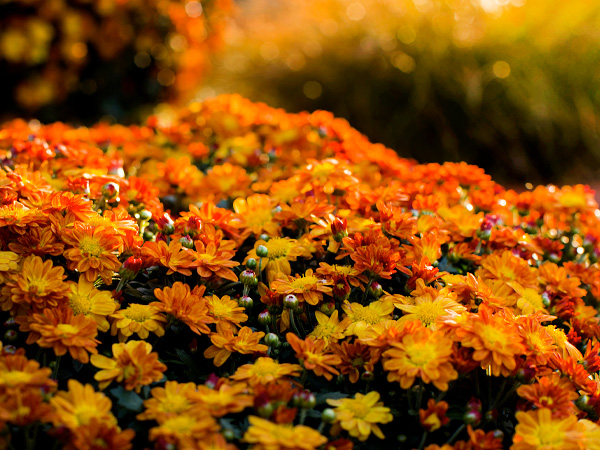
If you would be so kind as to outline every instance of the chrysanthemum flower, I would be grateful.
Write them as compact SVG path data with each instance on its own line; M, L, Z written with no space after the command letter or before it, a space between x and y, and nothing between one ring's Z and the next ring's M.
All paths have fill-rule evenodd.
M521 286L525 288L538 288L537 275L537 271L524 260L514 255L509 249L501 252L491 254L483 257L481 263L481 269L476 272L475 276L480 276L484 279L499 280L505 283L516 282Z
M327 281L314 275L312 269L308 269L304 275L297 275L296 277L282 276L271 283L271 288L278 293L282 295L294 294L298 299L299 302L305 302L311 305L317 305L323 298L323 294L331 295L332 289Z
M582 427L578 424L576 415L571 415L565 418L553 418L551 410L546 408L525 412L517 412L516 417L518 421L511 450L537 450L541 449L572 450L577 450L582 449L581 444L584 436Z
M312 370L317 376L324 376L327 380L331 380L334 375L339 375L339 371L334 367L341 363L341 357L325 351L325 340L315 341L309 338L302 340L292 333L287 333L286 338L288 342L293 348L300 363L306 370Z
M573 384L566 378L560 377L558 373L553 373L548 376L539 378L535 384L520 386L517 390L517 394L521 397L532 403L538 409L545 408L549 409L554 417L566 417L574 413L574 406L573 401L577 399L578 395Z
M36 312L48 308L56 307L63 302L70 286L62 280L66 278L63 267L54 267L51 260L43 261L39 256L28 256L23 262L20 272L10 276L2 290L0 296L5 310L16 308L32 308Z
M132 440L136 433L131 429L121 430L118 426L97 420L96 418L92 418L88 424L78 426L77 428L73 429L68 441L63 450L96 450L100 449L123 450L130 450L132 447Z
M302 425L291 426L289 425L280 425L255 416L249 416L250 426L245 433L243 439L246 442L253 444L252 448L256 450L315 450L327 442L328 439L312 428Z
M516 324L497 314L493 316L490 308L483 304L479 308L478 314L469 315L469 320L455 330L456 337L463 346L474 348L473 359L479 361L481 367L485 370L489 369L492 375L509 377L516 366L516 359L526 351L525 347L516 327Z
M197 334L210 334L210 329L207 324L214 323L214 318L210 316L208 306L206 300L193 293L190 289L189 285L178 281L174 283L172 287L165 287L164 289L156 288L153 293L160 302L153 302L149 304L158 311L166 313L186 324L191 330Z
M259 384L266 385L284 377L292 377L299 376L302 367L296 364L280 363L268 357L260 357L251 364L247 364L240 366L230 378L234 380L247 382L251 386L255 386Z
M365 395L357 393L354 399L345 398L335 400L327 399L328 404L336 407L334 410L336 414L335 423L349 432L351 436L358 438L360 441L364 441L370 436L371 432L381 439L386 438L377 424L384 424L392 421L393 417L388 407L383 406L383 402L379 402L380 395L377 391L372 391Z
M68 261L68 268L83 273L88 281L94 282L100 275L106 285L111 285L113 273L121 267L121 263L116 257L115 253L122 244L121 240L114 232L114 228L108 227L95 227L78 222L72 230L67 229L62 232L61 239L72 248L65 250L63 254Z
M234 352L245 354L249 354L257 352L266 352L269 348L263 344L259 344L260 339L266 334L263 332L254 332L248 327L244 327L239 330L237 336L233 334L231 330L224 330L220 333L212 333L210 337L213 345L207 348L204 353L204 357L210 359L214 359L213 364L219 368L229 357Z
M44 367L40 368L40 364L34 360L29 360L24 354L15 354L13 355L4 355L0 356L0 394L17 390L23 391L29 388L40 388L49 389L56 386L56 382L50 379L51 369Z
M214 295L211 297L205 297L204 299L208 308L208 314L213 318L216 323L217 331L221 331L225 329L235 330L240 327L240 323L246 322L248 320L248 316L243 312L246 308L240 307L236 301L227 296L219 297Z
M238 280L237 276L231 269L231 267L239 266L239 262L230 260L236 253L232 251L225 251L218 249L216 245L212 242L206 245L198 239L195 243L195 251L190 251L195 260L190 267L195 267L199 276L205 279L221 278L236 282Z
M361 338L365 332L372 326L380 322L391 318L391 313L394 309L394 305L390 302L378 300L364 306L358 303L352 303L346 302L341 306L347 316L342 322L345 327L344 335L348 336L354 335Z
M259 257L256 253L256 249L261 245L265 246L268 250L268 255L263 260L261 266L261 271L266 270L267 282L270 283L276 279L278 274L281 273L288 276L291 275L291 270L290 261L296 261L298 256L308 256L306 249L299 244L297 240L286 237L273 237L267 241L261 240L256 241L253 249L248 254L245 261L252 257L258 261Z
M43 228L39 227L32 227L28 228L27 233L19 237L15 241L8 244L10 250L21 255L36 255L42 257L46 255L58 256L62 254L64 249L64 244L58 240L56 234L52 231L52 227L48 226Z
M141 256L148 261L149 265L159 264L164 267L168 268L167 276L177 272L189 277L192 273L189 267L194 265L194 258L189 249L183 247L182 244L175 240L171 240L168 245L163 241L156 242L146 241L141 250Z
M316 340L321 340L325 341L327 347L332 341L334 342L344 338L345 325L341 323L338 317L338 310L334 310L332 314L329 316L319 311L315 311L315 315L317 322L313 330L308 336Z
M219 431L219 425L213 417L207 414L197 414L183 413L175 416L171 416L160 420L158 426L150 429L149 438L151 441L162 440L166 443L172 443L176 445L176 448L198 448L199 443L205 440L210 436Z
M161 313L159 308L151 304L147 305L131 303L127 308L121 309L110 315L112 323L111 328L111 335L115 336L118 332L118 337L120 342L126 341L128 337L136 333L140 339L146 339L151 331L160 337L164 335L165 331L164 324L168 321Z
M37 209L32 209L17 201L0 206L0 227L9 227L10 230L18 234L22 235L26 233L26 229L31 226L42 217L40 213Z
M391 279L391 275L398 270L402 270L398 266L401 259L400 253L390 248L383 247L375 244L371 244L365 247L358 247L349 257L355 262L354 267L368 277L373 278L378 278Z
M69 307L64 308L44 309L42 314L34 313L29 322L29 327L33 332L29 337L36 336L35 341L40 347L52 348L57 356L65 355L68 350L71 357L85 364L89 362L89 353L97 354L97 345L101 342L96 339L97 333L97 325L94 319L83 315L74 316L73 312Z
M156 420L163 423L167 418L173 417L185 412L191 411L195 404L190 399L190 393L196 390L196 384L191 382L185 383L179 383L175 381L167 381L163 387L156 387L151 390L152 397L144 402L145 411L137 415L137 420Z
M113 358L108 358L105 356L96 354L91 356L91 364L103 370L96 373L94 377L99 383L99 387L101 390L105 388L113 381L124 384L126 390L134 390L139 393L142 387L162 379L163 373L167 368L165 365L158 361L158 353L152 351L152 346L148 343L144 341L130 341L126 343L113 344L112 348Z
M345 341L340 344L335 343L331 347L334 353L338 355L342 360L338 367L342 374L349 374L349 379L351 383L356 383L360 375L360 369L364 372L373 372L375 363L380 359L376 349L358 341L351 343Z
M273 214L272 210L273 206L271 198L267 195L261 194L255 194L250 196L246 199L242 198L235 199L233 203L233 208L237 215L236 216L239 223L239 228L243 230L242 235L247 236L252 233L255 235L265 233L271 236L278 236L280 233L279 224L273 220Z
M419 320L425 326L433 329L437 329L436 320L453 312L457 314L461 314L466 311L466 308L455 300L456 296L445 288L440 291L436 291L434 296L429 292L414 298L414 304L396 304L396 307L400 309L405 313L400 320L401 323L413 320Z
M96 322L99 330L105 332L109 330L110 325L106 317L114 312L118 308L118 304L109 291L101 291L95 288L94 284L86 279L85 276L81 275L78 283L69 282L70 290L67 295L68 303L75 315L83 314L85 316L93 318Z
M402 388L407 389L413 385L416 377L420 378L426 383L432 383L440 390L444 391L448 390L448 383L458 377L458 373L450 362L452 354L453 344L452 340L441 332L422 327L403 336L401 342L391 342L391 348L383 353L384 362L383 367L388 373L388 381L399 381Z
M449 406L447 402L441 401L437 403L434 399L429 399L427 405L427 410L419 409L419 417L421 425L427 432L435 431L443 425L446 425L450 420L446 415Z
M74 379L68 379L68 391L58 391L56 395L49 401L55 413L53 420L54 425L58 427L63 425L73 430L82 425L87 425L94 419L110 425L116 425L116 420L111 411L112 404L109 398L100 392L96 392L90 384L83 385L78 381Z
M221 417L229 413L237 413L254 404L254 397L247 394L247 387L243 384L231 385L224 383L217 387L213 388L203 385L199 385L196 391L190 392L189 396L191 400L198 403L206 412L214 417Z

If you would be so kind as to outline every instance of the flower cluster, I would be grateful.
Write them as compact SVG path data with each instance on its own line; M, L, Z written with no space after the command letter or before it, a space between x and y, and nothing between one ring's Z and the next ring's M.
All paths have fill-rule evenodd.
M231 0L153 0L141 2L132 0L73 1L39 2L26 0L8 0L0 5L0 75L6 95L2 95L2 115L13 114L18 110L28 112L39 111L43 106L62 117L91 120L96 120L103 115L125 116L132 107L148 106L160 98L170 97L189 100L209 62L209 55L220 45L225 21L231 10Z
M291 114L233 96L221 96L186 108L169 124L154 116L141 126L98 125L86 128L12 121L0 128L0 305L4 330L0 360L0 423L3 442L15 448L33 448L45 438L68 450L145 448L291 450L389 448L466 449L539 449L598 448L600 437L600 212L592 191L584 186L542 186L519 193L499 186L479 168L462 163L418 164L366 139L346 123L325 112Z

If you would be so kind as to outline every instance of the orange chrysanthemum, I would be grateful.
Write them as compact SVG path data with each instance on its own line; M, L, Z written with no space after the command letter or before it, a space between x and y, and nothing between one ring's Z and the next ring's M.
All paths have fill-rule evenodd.
M235 251L226 251L218 249L214 242L211 242L206 245L198 239L195 243L195 251L190 251L195 260L190 267L195 267L199 276L205 279L221 278L229 280L234 282L238 280L237 276L231 269L231 267L237 267L239 263L230 259L235 255Z
M72 230L65 230L60 238L72 248L65 250L63 254L68 261L67 265L70 270L76 270L81 273L85 274L87 280L94 283L99 275L106 285L111 285L113 274L122 266L115 253L122 245L122 240L114 233L114 228L101 226L95 227L78 222Z
M172 287L166 287L162 290L158 288L154 289L154 294L161 302L151 302L150 306L155 307L157 311L166 313L185 323L194 332L198 334L210 334L210 329L207 324L214 323L214 318L210 316L210 312L206 300L197 295L191 291L189 285L179 282L175 282Z
M134 390L139 393L142 387L162 379L163 373L167 368L165 365L158 361L158 354L152 351L152 347L149 343L142 341L130 341L126 343L113 344L112 348L113 358L108 358L102 355L92 355L91 360L92 365L103 370L96 373L94 377L99 383L99 387L101 390L105 388L113 381L124 384L126 390Z
M243 236L247 236L252 233L255 235L265 233L271 236L278 236L280 232L278 223L273 220L273 214L272 210L273 206L271 198L267 195L261 194L255 194L250 196L246 199L242 198L235 199L233 203L233 210L237 213L236 217L239 222L239 228L243 230Z
M190 393L196 390L196 384L191 382L185 383L179 383L175 381L167 381L163 387L156 387L151 390L152 397L144 402L144 412L137 415L137 420L155 420L159 422L164 422L167 418L176 416L182 413L192 411L194 405L201 407L190 400Z
M97 345L101 342L96 339L98 329L94 319L83 315L74 315L72 309L66 308L44 309L41 314L34 313L29 323L29 327L33 332L30 337L34 336L35 341L40 347L52 348L57 356L65 355L68 350L71 357L85 364L89 362L89 353L97 354Z
M549 409L554 417L566 417L574 413L574 406L573 401L577 399L578 395L573 385L568 378L564 378L555 373L546 377L542 377L533 384L520 386L517 390L517 394L521 397L532 403L538 409L545 408Z
M110 399L103 394L95 391L93 387L89 384L83 385L75 379L70 379L68 382L68 391L60 391L49 401L55 413L53 420L55 426L65 426L72 430L76 429L80 426L89 424L94 418L102 423L106 423L110 425L116 425L116 418L110 413L112 405Z
M519 423L517 424L511 450L536 450L540 449L581 450L584 436L582 427L578 424L576 416L572 415L565 418L556 418L552 417L551 409L542 408L541 409L527 412L517 412L516 417Z
M261 268L261 272L266 270L267 278L267 282L270 283L276 279L279 273L289 276L291 273L290 261L296 261L298 256L308 256L306 249L299 244L297 240L286 237L273 237L267 241L261 240L256 241L253 249L248 254L245 261L253 257L257 261L260 259L256 253L256 249L261 245L265 246L268 251L268 255L262 259Z
M339 375L339 371L334 367L342 362L340 357L330 352L325 351L325 341L321 340L315 341L309 338L302 340L292 333L287 333L286 338L288 342L296 353L296 356L303 367L308 370L312 370L317 376L324 376L327 380L331 380L334 375Z
M110 315L112 321L111 330L111 335L118 335L119 341L122 342L126 341L128 337L136 333L140 339L147 339L151 331L158 336L163 336L165 332L164 324L167 320L158 307L152 304L147 305L131 303L126 309L121 309Z
M358 341L351 343L345 341L340 344L333 344L331 348L343 361L337 366L342 374L348 374L351 383L356 383L360 375L360 371L367 372L373 372L375 363L379 360L377 350Z
M311 305L317 305L323 298L323 294L331 295L332 289L327 281L314 275L312 269L308 269L304 275L297 275L296 277L288 276L277 279L271 283L271 288L279 294L283 295L294 294L297 298L299 302L305 302Z
M426 383L432 383L440 390L444 391L448 390L448 383L458 377L458 373L450 362L452 354L453 344L452 340L441 332L422 327L409 334L403 335L401 342L391 342L391 348L383 353L384 361L383 365L388 374L388 381L399 381L402 388L407 389L413 385L416 377L420 378Z
M0 356L0 394L13 393L15 390L24 391L30 388L42 388L47 390L56 386L56 382L50 379L51 369L44 367L40 368L40 364L36 361L27 359L27 357L21 354L15 354L13 355L4 355Z
M499 314L493 315L490 308L483 304L479 308L478 314L471 314L466 322L455 331L457 338L463 346L474 348L473 359L480 362L480 366L485 370L489 370L492 375L509 377L516 367L517 359L520 355L524 354L526 350L515 324Z
M66 295L69 290L69 285L62 280L66 278L63 267L54 267L51 260L43 261L41 257L35 256L27 256L23 262L20 272L11 275L2 289L0 296L3 310L12 310L21 308L27 310L31 308L37 312L47 308L56 307L65 300Z
M204 351L204 358L214 359L214 365L219 367L228 359L231 354L235 352L243 354L249 354L257 352L266 352L269 348L263 344L259 344L260 339L266 334L263 332L254 332L248 327L242 327L236 337L231 330L225 330L221 333L214 333L210 335L212 345Z
M342 306L345 313L346 317L342 322L345 328L344 334L347 336L355 335L361 338L366 331L373 325L391 318L391 313L394 309L394 305L390 302L382 301L375 301L365 306L358 303L350 303L346 301Z
M536 270L532 267L524 260L514 255L510 250L506 250L500 253L493 253L482 258L481 265L481 269L474 274L480 276L484 279L499 280L505 283L516 282L521 286L525 288L536 288L538 287Z
M398 263L400 262L401 257L400 253L390 248L383 247L375 244L370 244L365 247L359 247L350 255L351 259L355 262L354 267L361 272L364 272L367 277L372 278L378 278L391 279L391 275L396 272Z
M231 377L235 381L245 381L251 386L255 386L259 384L266 385L287 376L292 377L300 375L302 367L296 364L283 363L279 363L268 357L260 357L251 364L246 364L239 367Z
M253 444L252 448L256 450L315 450L327 442L327 439L314 429L303 425L289 426L291 425L280 425L255 416L249 416L250 426L245 433L243 438L245 442Z
M132 440L135 435L135 431L131 429L121 430L118 426L99 421L93 417L88 424L81 425L73 429L68 442L63 448L65 450L97 450L101 449L122 450L130 450L132 447Z
M99 330L105 332L109 330L110 325L106 317L114 312L118 308L118 304L109 291L101 291L95 288L94 284L86 279L85 276L81 275L78 283L70 282L70 290L67 295L68 303L75 315L83 314L85 316L93 318L96 322Z
M172 443L178 448L186 449L198 448L200 442L204 441L218 431L220 427L214 418L207 414L197 414L183 413L178 415L166 418L159 421L159 426L155 427L150 430L149 437L151 441L160 440L165 443Z
M218 387L212 388L203 385L199 385L196 390L189 394L191 400L201 405L205 411L214 417L221 417L229 413L237 413L254 404L254 396L248 395L246 386L242 384L234 385L223 383Z
M189 267L194 265L194 258L190 250L184 247L178 241L172 240L167 244L162 240L158 242L146 241L141 250L142 257L147 259L147 265L160 265L168 268L167 276L177 272L183 275L190 276L192 272Z
M236 301L227 296L219 297L215 295L205 298L209 315L213 318L216 323L217 331L220 332L225 329L234 330L240 327L240 323L247 321L249 317L243 312L245 308L240 306Z

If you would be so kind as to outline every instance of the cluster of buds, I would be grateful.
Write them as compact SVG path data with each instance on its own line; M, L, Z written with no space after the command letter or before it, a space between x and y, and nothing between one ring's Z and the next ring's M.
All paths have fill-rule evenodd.
M482 408L481 401L472 396L471 399L467 403L467 409L463 417L463 421L467 424L474 426L476 426L481 422L482 418Z

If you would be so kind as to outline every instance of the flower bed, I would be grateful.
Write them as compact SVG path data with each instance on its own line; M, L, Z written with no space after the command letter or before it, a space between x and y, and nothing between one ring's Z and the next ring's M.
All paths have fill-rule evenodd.
M290 114L234 96L222 96L180 111L171 124L152 117L144 126L97 126L85 128L14 121L0 129L0 301L5 329L0 364L0 416L3 446L15 448L61 447L69 449L172 448L286 450L385 448L471 449L598 448L600 411L598 299L600 295L598 208L590 188L546 186L521 193L503 189L479 168L462 163L419 165L373 143L328 112Z

